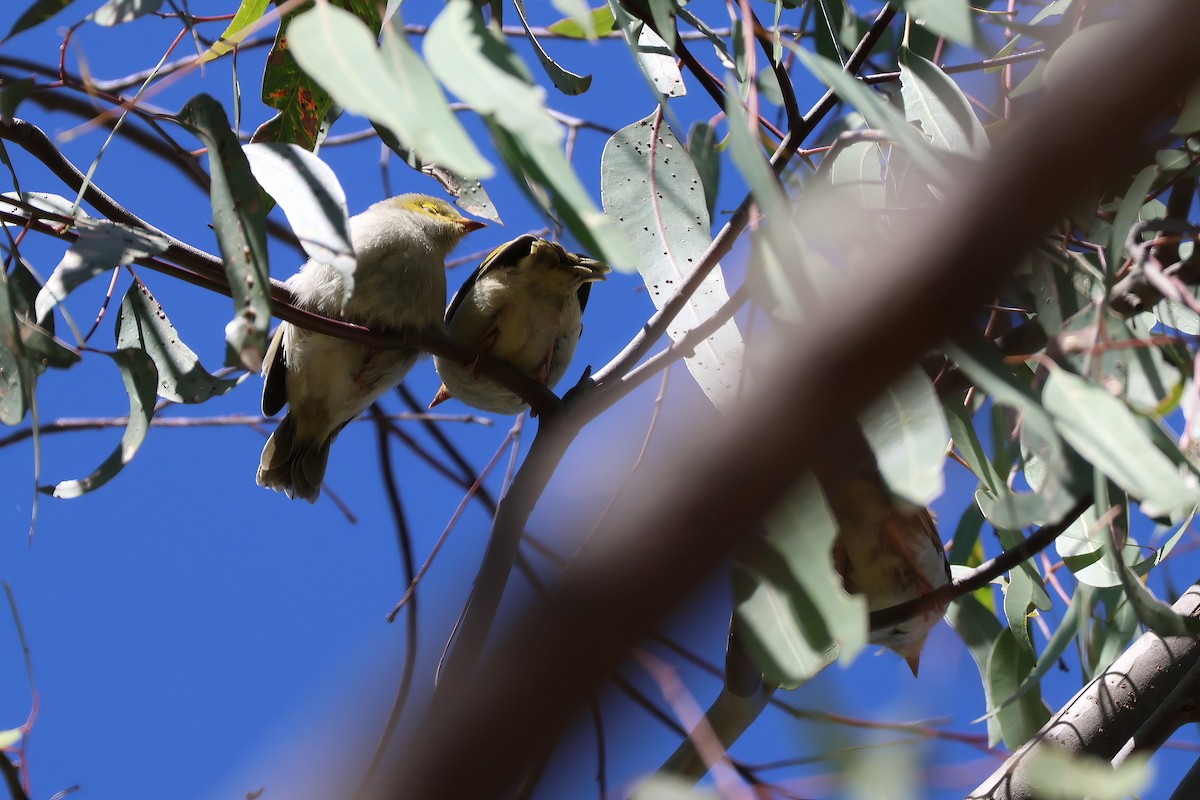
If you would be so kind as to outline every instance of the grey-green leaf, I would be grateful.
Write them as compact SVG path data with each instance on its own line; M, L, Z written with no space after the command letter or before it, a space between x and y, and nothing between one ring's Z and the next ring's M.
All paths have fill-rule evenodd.
M390 128L407 146L419 153L424 161L439 163L464 175L485 178L494 174L494 167L482 156L448 106L447 99L430 72L406 40L399 15L383 28L382 50L367 25L351 13L330 4L321 4L293 19L287 30L289 46L299 65L343 107Z
M19 424L28 409L27 389L32 390L23 359L23 352L8 281L4 271L0 268L0 423L11 426Z
M394 133L378 123L372 124L386 146L410 167L437 180L446 191L452 196L459 207L471 214L503 225L499 214L482 183L477 179L464 177L441 165L423 162L413 151L404 147Z
M527 72L505 42L484 26L470 0L449 0L429 28L424 45L424 54L430 69L447 87L481 114L493 117L497 123L516 136L558 145L564 136L561 125L549 116L545 106L546 91L531 83ZM470 170L459 170L465 174L472 174Z
M601 163L601 191L606 214L642 256L635 262L655 306L660 309L689 275L712 240L703 184L693 162L664 121L655 126L655 113L614 133L605 146ZM720 411L728 410L740 392L745 346L736 324L731 318L685 360L686 366L708 398ZM668 327L668 335L675 341L710 317L730 299L719 265L708 275L697 292Z
M157 394L165 399L181 403L200 403L225 393L238 384L237 380L215 378L205 370L196 354L181 340L177 331L160 305L143 285L135 283L127 292L121 304L116 325L117 349L134 349L144 351L154 362L157 373Z
M918 506L927 505L942 493L943 487L942 467L949 440L949 433L942 407L932 383L923 370L915 366L886 389L859 417L865 436L876 456L881 473L891 492Z
M1022 769L1030 785L1036 787L1038 797L1047 800L1076 800L1081 797L1090 800L1124 800L1131 797L1145 796L1141 793L1150 787L1153 776L1148 755L1138 753L1127 758L1115 769L1111 760L1082 752L1069 753L1048 742L1043 742L1035 747L1023 757Z
M160 254L167 249L167 241L159 235L105 220L78 220L77 225L79 236L46 281L35 302L36 319L39 324L44 323L56 304L61 303L71 291L87 280L104 271L130 263L136 258Z
M984 129L963 92L939 67L903 46L900 51L901 94L904 101L906 117L911 122L918 123L937 148L964 155L979 155L986 151L988 142Z
M688 150L694 164L703 188L706 206L710 220L715 215L720 179L720 156L716 131L714 127L703 121L692 123L688 137Z
M211 177L211 201L213 209L213 222L226 274L233 296L235 315L224 331L228 348L226 362L230 365L241 365L251 372L259 372L266 349L267 332L270 320L270 288L265 229L265 210L260 189L252 174L247 160L220 104L210 96L201 94L189 101L180 112L178 121L194 133L208 148Z
M589 75L578 75L567 70L551 58L537 39L528 23L523 0L512 0L516 9L527 37L533 47L535 52L547 75L555 86L560 91L567 95L577 95L587 91L591 84L593 78Z
M976 46L977 39L971 16L971 8L967 0L901 0L906 12L928 29L957 43L972 47Z
M250 143L243 147L251 170L259 185L279 204L308 256L316 262L333 267L340 275L344 289L343 304L353 295L356 259L350 237L347 204L345 194L333 170L316 155L294 144L275 142Z
M145 439L154 410L157 375L153 361L146 353L139 350L127 349L107 354L116 364L121 373L129 399L130 409L127 424L119 445L94 472L82 479L63 481L52 487L41 487L41 490L59 498L74 498L99 488L113 478L130 462Z
M105 4L95 11L91 16L92 21L101 26L110 27L131 21L147 14L157 12L162 5L163 0L109 0Z
M18 33L31 28L51 18L71 4L75 0L35 0L17 19L4 39L9 39Z
M1153 516L1164 515L1177 519L1190 512L1200 501L1200 488L1194 479L1186 480L1166 456L1153 445L1142 431L1132 411L1106 391L1063 369L1052 369L1044 387L1042 398L1045 409L1053 417L1057 430L1084 458L1141 501L1147 513Z
M1034 657L1019 647L1011 629L1004 629L997 638L988 657L986 687L989 705L994 706L1015 695L1024 680L1035 669ZM1020 698L1012 704L999 709L995 715L1004 743L1010 750L1014 750L1034 735L1050 717L1050 712L1037 689L1026 689Z

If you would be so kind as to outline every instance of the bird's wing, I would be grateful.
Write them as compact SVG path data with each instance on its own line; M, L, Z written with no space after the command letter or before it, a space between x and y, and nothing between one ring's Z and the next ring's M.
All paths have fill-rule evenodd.
M274 333L263 362L264 386L262 400L262 411L265 416L272 416L279 412L287 402L285 351L283 342L284 324L278 326Z
M451 321L464 299L469 296L477 280L487 272L493 269L516 263L522 258L530 254L533 244L538 239L534 235L525 234L494 249L457 291L447 308L445 318L447 325Z

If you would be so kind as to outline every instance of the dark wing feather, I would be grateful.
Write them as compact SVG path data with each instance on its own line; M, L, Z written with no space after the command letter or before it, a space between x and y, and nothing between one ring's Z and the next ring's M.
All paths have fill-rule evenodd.
M590 294L592 283L593 282L589 281L581 285L577 292L577 296L579 301L581 313L585 310Z
M447 324L453 318L462 302L468 296L479 277L489 270L517 263L522 258L528 256L537 237L529 234L525 234L493 250L484 260L481 264L465 281L455 294L447 308L444 318Z
M262 411L265 416L272 416L279 412L287 402L286 385L286 359L283 342L283 325L281 324L274 335L267 354L267 359L264 363L264 386L262 400Z

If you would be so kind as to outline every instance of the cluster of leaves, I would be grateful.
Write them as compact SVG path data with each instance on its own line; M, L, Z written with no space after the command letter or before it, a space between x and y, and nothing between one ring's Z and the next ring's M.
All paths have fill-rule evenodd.
M354 260L348 240L345 195L316 153L343 111L363 115L406 164L435 176L468 212L496 215L482 184L503 168L583 249L642 277L673 341L716 322L688 352L685 364L717 409L734 413L739 395L764 379L747 367L745 339L730 310L737 307L710 252L720 166L732 163L765 221L752 230L752 261L745 294L778 325L804 325L805 314L836 281L854 280L855 231L839 219L889 232L938 201L962 164L984 157L1004 128L1004 107L1049 90L1085 48L1103 41L1105 27L1068 0L1049 3L1028 18L981 24L964 1L907 0L904 43L893 44L889 27L878 47L898 68L875 83L899 82L899 92L879 93L845 66L872 23L848 2L775 3L770 27L736 15L728 38L674 0L612 2L595 10L563 1L571 16L551 28L556 36L588 40L618 32L660 105L610 137L599 166L603 211L589 196L564 148L564 129L529 67L469 0L449 0L428 28L420 54L409 41L396 3L334 0L306 8L286 5L263 76L262 101L278 113L242 146L220 101L198 94L174 118L208 148L213 217L224 272L203 276L232 295L235 313L225 329L229 366L256 371L262 360L273 299L266 254L266 213L278 201L309 256L339 268L352 292ZM923 507L941 495L947 448L979 479L975 500L955 527L949 561L965 571L984 562L984 522L994 527L1004 548L1021 547L1026 528L1060 521L1084 500L1091 504L1055 545L1074 582L1063 621L1039 653L1032 627L1052 603L1043 575L1028 561L1001 578L1002 616L989 590L958 597L948 615L977 663L987 695L989 739L1016 748L1050 718L1039 681L1073 643L1089 676L1103 669L1144 627L1167 633L1200 632L1194 620L1178 616L1149 593L1144 578L1177 544L1200 500L1200 463L1191 447L1200 392L1190 374L1200 303L1187 283L1196 227L1186 222L1197 177L1200 96L1192 96L1172 130L1158 134L1146 163L1097 191L1095 204L1065 223L1030 257L982 324L899 382L860 419L885 483L901 501ZM74 200L22 189L0 140L0 152L17 188L2 200L11 264L0 276L0 421L15 426L33 409L38 374L75 364L89 337L76 330L76 347L55 336L55 310L73 288L108 269L136 263L158 269L182 244L148 226L88 217ZM848 663L868 641L864 605L843 592L828 554L838 527L815 485L805 484L766 524L766 534L737 564L736 613L766 683L794 688L837 658ZM200 403L235 385L204 370L145 288L135 280L121 303L113 352L130 396L129 424L117 450L89 476L49 487L57 497L74 497L104 484L131 458L145 436L157 400ZM847 113L815 135L816 172L781 166L812 130L796 111L788 68L797 61L845 103ZM683 126L670 102L689 88L676 58L690 59L678 29L699 32L724 71L724 83L703 71L694 78L720 105L720 121ZM43 283L19 256L14 232L22 226L70 235L72 246ZM975 101L934 60L948 50L1032 63L1018 84L1002 63L970 72ZM244 0L222 36L195 64L223 58L270 18L266 0ZM591 76L572 73L552 58L516 0L517 15L549 84L569 96L589 91ZM90 17L96 24L115 25L158 10L162 1L112 0ZM454 113L447 92L478 114L491 141L491 159ZM14 22L9 37L46 20L71 0L39 0ZM772 140L760 103L787 111L789 145ZM1155 548L1139 543L1132 533L1146 519L1175 532ZM10 84L0 108L11 110L33 85ZM794 14L812 49L779 32ZM676 292L704 264L694 291L681 305ZM1171 209L1156 198L1165 192L1182 197ZM770 63L759 71L755 37ZM996 117L981 125L975 104ZM994 45L1001 25L1010 38Z

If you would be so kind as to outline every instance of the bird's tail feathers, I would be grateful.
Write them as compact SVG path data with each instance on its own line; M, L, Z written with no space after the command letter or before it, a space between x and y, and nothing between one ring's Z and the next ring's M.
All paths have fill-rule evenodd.
M256 480L258 485L284 492L290 498L303 498L314 504L319 496L328 460L330 446L337 433L318 440L300 436L293 417L289 414L284 417L264 447Z

